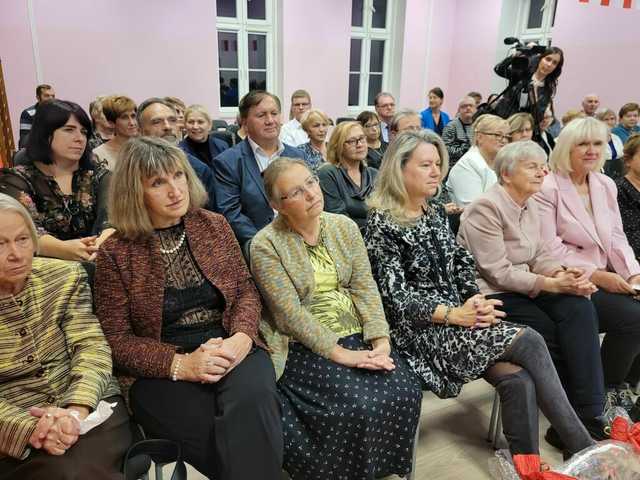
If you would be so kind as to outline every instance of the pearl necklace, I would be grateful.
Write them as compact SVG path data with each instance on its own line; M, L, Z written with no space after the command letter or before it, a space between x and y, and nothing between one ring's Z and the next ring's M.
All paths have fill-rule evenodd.
M177 245L172 248L168 249L166 249L160 248L160 252L163 254L172 254L178 251L182 246L185 240L186 236L186 231L185 229L180 237L180 238Z

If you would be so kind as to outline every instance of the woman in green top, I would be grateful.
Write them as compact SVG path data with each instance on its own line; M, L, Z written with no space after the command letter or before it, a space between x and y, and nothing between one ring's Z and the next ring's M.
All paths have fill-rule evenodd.
M336 478L371 479L393 474L403 475L411 470L412 442L420 413L421 389L405 364L391 349L388 329L377 287L372 277L365 247L357 225L347 216L323 212L323 197L317 178L301 160L279 158L264 171L265 189L271 205L278 213L277 218L254 237L251 247L252 271L268 308L268 316L262 321L261 330L270 349L275 366L282 409L285 449L284 466L293 480Z

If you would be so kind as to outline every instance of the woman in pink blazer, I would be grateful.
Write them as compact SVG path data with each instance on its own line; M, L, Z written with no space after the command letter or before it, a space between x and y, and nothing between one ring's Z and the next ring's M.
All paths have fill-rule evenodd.
M600 332L608 332L600 348L609 405L625 406L635 417L640 408L633 405L627 380L635 359L640 352L640 302L634 299L636 285L640 286L640 267L624 233L617 201L617 191L613 180L599 172L604 162L603 152L607 144L607 126L595 118L584 118L573 121L562 130L550 158L551 174L546 177L541 191L534 197L539 203L543 236L555 257L562 258L565 266L582 268L599 290L590 297L598 313Z

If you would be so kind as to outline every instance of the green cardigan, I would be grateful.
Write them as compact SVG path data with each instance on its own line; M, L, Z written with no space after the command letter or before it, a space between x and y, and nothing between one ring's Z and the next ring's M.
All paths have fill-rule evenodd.
M267 307L260 324L260 331L270 350L278 379L283 373L288 353L288 344L290 339L301 343L315 353L328 359L338 340L338 335L315 319L307 308L312 299L315 288L314 272L302 237L288 228L282 217L277 217L272 223L260 231L251 241L251 270ZM356 223L344 215L322 212L321 217L322 226L321 233L323 242L335 264L341 291L351 297L362 324L364 341L382 337L389 337L389 330L377 286L373 278L364 242Z

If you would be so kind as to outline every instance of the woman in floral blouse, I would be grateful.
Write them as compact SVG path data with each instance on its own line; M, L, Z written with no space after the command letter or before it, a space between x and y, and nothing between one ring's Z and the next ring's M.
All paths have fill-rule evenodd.
M487 300L479 293L473 257L455 241L447 224L444 206L433 198L447 169L448 157L446 148L440 137L432 132L403 132L390 144L375 187L368 203L371 207L365 237L374 278L377 282L394 344L426 388L442 398L457 396L465 383L482 377L494 385L500 396L504 429L517 470L534 458L539 462L538 427L538 406L563 439L568 453L572 454L594 443L573 410L562 387L542 337L532 329L504 321L499 300Z
M68 101L54 100L40 105L34 121L26 151L29 161L26 165L0 170L0 192L8 194L20 201L31 214L38 231L41 255L68 260L90 261L94 259L99 246L114 230L106 227L106 202L109 173L104 166L95 162L86 141L92 132L91 122L85 111L78 105Z

